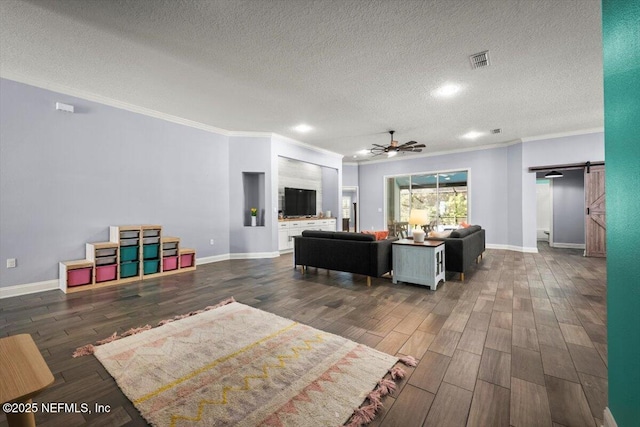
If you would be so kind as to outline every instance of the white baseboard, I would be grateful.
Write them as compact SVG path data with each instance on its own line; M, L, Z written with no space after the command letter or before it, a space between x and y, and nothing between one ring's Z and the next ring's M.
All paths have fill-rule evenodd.
M551 247L556 248L577 249L585 249L585 244L575 243L564 243L554 242L550 244Z
M226 260L230 259L230 255L228 253L226 254L218 255L214 256L198 258L196 258L196 265L200 265L217 262Z
M604 423L604 427L617 427L617 424L609 408L607 406L604 411L603 421Z
M55 279L54 280L50 280L26 284L16 285L0 288L0 299L30 294L40 292L54 290L59 289L59 280Z
M486 244L486 248L489 249L510 250L511 251L526 253L538 253L538 251L537 247L523 247L511 245L493 244Z
M275 258L280 256L280 251L271 252L249 253L234 253L230 254L230 259L256 259L271 258Z

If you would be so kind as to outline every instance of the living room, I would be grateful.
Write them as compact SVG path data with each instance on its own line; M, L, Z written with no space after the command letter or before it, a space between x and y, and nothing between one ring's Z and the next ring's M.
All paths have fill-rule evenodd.
M451 145L451 137L411 131L413 127L434 125L460 111L458 122L469 112L454 102L431 105L425 121L425 108L410 117L404 111L387 123L385 96L393 106L398 100L383 90L373 97L368 81L350 95L368 100L359 107L371 123L358 122L350 132L325 138L295 132L288 128L320 111L315 103L306 110L281 81L251 83L259 71L247 70L234 81L220 69L207 69L205 59L190 62L168 42L166 50L150 47L124 24L108 29L120 12L102 4L79 12L73 2L3 2L2 7L2 66L0 70L1 169L0 256L7 267L0 269L0 323L3 337L23 333L31 334L57 380L39 401L80 401L84 391L94 400L119 408L107 420L116 425L145 422L93 355L71 360L70 353L78 346L149 323L196 311L231 296L242 303L396 354L415 340L441 332L422 322L430 315L474 315L464 300L488 290L504 298L511 287L511 329L518 326L518 304L539 303L541 282L550 287L546 299L557 305L556 317L570 311L580 317L559 317L557 322L585 327L596 356L609 365L607 379L580 370L563 384L545 370L541 380L511 375L526 384L521 391L479 378L479 363L471 385L446 370L434 390L426 384L420 357L415 378L410 369L373 423L417 425L452 413L433 410L446 397L467 404L466 424L478 410L473 403L485 382L508 396L501 404L511 425L527 425L513 402L531 383L543 387L549 408L539 408L552 422L569 424L584 415L584 407L562 419L562 409L577 384L591 422L615 425L605 419L604 407L621 427L637 416L637 376L638 343L623 325L637 321L637 298L626 298L638 269L628 255L636 252L631 234L620 232L637 211L632 198L613 198L608 206L607 277L604 260L584 258L575 249L562 252L537 251L536 174L528 168L606 160L608 196L634 190L628 179L637 150L627 137L613 143L601 118L569 113L556 121L546 117L548 131L521 133L500 122L507 136ZM342 188L357 188L358 230L387 230L384 181L389 177L463 170L468 172L468 221L486 230L486 255L463 282L453 274L435 292L413 285L393 285L388 278L375 278L369 289L363 276L331 271L324 274L292 270L292 255L279 251L278 226L280 164L284 159L314 165L327 173L326 186L322 188L322 212L331 211L340 230ZM180 244L195 249L197 271L72 294L59 292L59 262L85 258L85 243L109 240L109 226L126 224L162 224L163 235L180 237ZM397 139L402 143L412 139L427 145L422 153L373 157L358 152L387 142L390 126L398 127ZM66 42L76 34L93 48L104 42L125 46L127 54L112 61L80 60L82 55ZM327 119L317 131L349 130L352 111L324 109ZM51 425L99 422L99 418L68 413L35 416ZM262 194L257 205L247 205L246 176L258 175ZM184 76L212 83L201 88L213 102L205 104L196 87L183 82ZM396 80L411 79L397 60L379 73L399 73ZM289 102L301 111L272 127L266 124L285 113ZM99 86L96 68L122 82ZM256 94L254 103L232 92L244 85ZM590 1L587 15L600 23L600 4ZM619 15L613 6L604 13L604 30ZM139 104L122 95L158 92ZM637 64L629 59L629 85L637 79ZM415 399L421 403L409 419L401 416ZM506 325L506 315L498 314L487 329ZM260 211L257 227L248 224L251 207ZM572 20L580 5L574 4L560 9ZM402 17L410 15L411 1L398 6ZM319 93L296 86L308 101ZM331 79L332 72L315 61L311 63ZM488 94L510 87L495 82ZM572 129L558 130L562 121L575 123ZM637 114L637 105L630 101L629 118ZM57 104L74 107L72 114L56 108ZM348 106L347 94L332 98ZM608 320L598 317L605 306L605 289ZM441 349L448 362L458 356ZM497 304L487 314L505 313ZM410 330L417 313L422 321ZM493 65L500 67L499 47ZM266 68L277 67L261 56ZM523 280L531 287L523 297ZM566 307L551 298L566 298ZM183 91L180 99L167 89ZM357 87L358 76L346 78ZM587 95L577 101L592 105ZM443 2L440 14L451 13ZM225 114L225 110L237 111L235 118ZM530 122L545 122L532 114ZM455 300L462 312L448 305ZM510 92L514 99L528 95ZM93 387L83 375L101 386ZM623 99L624 89L614 95Z

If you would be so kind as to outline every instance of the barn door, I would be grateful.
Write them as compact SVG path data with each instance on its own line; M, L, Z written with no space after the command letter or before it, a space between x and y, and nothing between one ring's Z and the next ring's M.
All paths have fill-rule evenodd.
M585 256L602 257L606 257L606 227L605 196L605 173L604 166L592 166L585 169L585 200L586 212L585 227L586 225L585 236L586 245Z

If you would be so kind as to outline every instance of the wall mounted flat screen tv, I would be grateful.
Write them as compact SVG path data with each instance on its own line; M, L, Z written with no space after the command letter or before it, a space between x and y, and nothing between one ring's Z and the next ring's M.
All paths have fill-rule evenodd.
M288 217L293 216L316 216L316 190L311 190L285 187L284 196L284 215Z

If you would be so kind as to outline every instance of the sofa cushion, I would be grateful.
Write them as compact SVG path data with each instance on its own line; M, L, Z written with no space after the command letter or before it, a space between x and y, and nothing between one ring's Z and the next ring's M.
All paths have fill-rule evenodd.
M480 230L481 226L477 225L473 225L466 228L457 229L452 231L450 237L453 238L462 238L467 237L467 236Z
M329 231L309 230L305 230L302 232L302 236L307 237L332 239L335 232Z
M333 238L342 240L365 241L376 241L376 236L374 235L358 233L350 232L333 232Z

